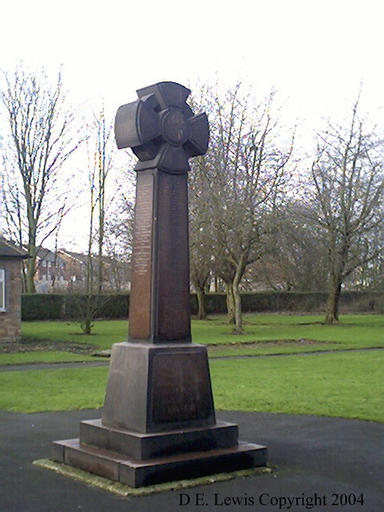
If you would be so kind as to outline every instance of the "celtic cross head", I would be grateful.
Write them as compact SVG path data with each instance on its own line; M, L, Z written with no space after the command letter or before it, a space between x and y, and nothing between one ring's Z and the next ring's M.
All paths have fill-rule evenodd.
M117 145L119 149L130 147L139 160L135 168L137 171L152 168L157 168L172 174L181 174L189 170L188 158L205 154L208 148L209 134L208 120L206 114L194 115L186 100L190 94L190 90L175 82L161 82L136 91L139 99L133 102L119 107L115 120L115 136Z

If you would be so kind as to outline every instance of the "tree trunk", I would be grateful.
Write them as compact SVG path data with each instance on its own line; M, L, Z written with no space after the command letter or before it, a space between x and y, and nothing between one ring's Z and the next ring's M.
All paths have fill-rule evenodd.
M226 299L227 311L228 323L231 324L235 324L235 301L233 287L233 283L231 282L227 282L225 283L226 293Z
M197 318L200 320L206 319L207 316L205 306L205 292L204 287L200 288L197 288L196 291L197 296L198 308Z
M116 293L121 293L121 284L119 272L117 265L118 264L114 264L113 268L114 284L116 286L114 286Z
M90 220L89 232L88 247L87 263L86 272L86 301L85 308L83 314L83 320L80 326L84 334L90 335L93 326L92 322L94 314L92 307L92 302L94 293L93 291L94 275L93 271L92 252L93 219L94 211L94 200L93 189L91 189L91 198L90 205L91 203Z
M98 262L97 285L97 292L100 296L103 290L103 255L104 233L104 190L100 191L100 195L99 202L100 200L99 219L99 228L98 249Z
M326 324L332 324L338 322L339 318L339 313L338 315L339 307L339 302L341 290L341 284L343 284L339 280L333 283L328 297L325 321Z
M240 296L239 286L241 278L243 274L243 269L239 266L236 271L232 285L234 301L235 326L234 332L238 334L244 334L242 317L241 294Z
M91 306L92 305L88 304L87 303L85 313L85 317L83 321L80 325L82 332L86 335L90 335L92 330L93 324Z
M101 247L99 248L98 265L97 285L97 293L100 295L102 293L103 289L103 268L102 253L102 249Z
M235 327L234 331L238 334L244 334L242 318L241 296L238 289L234 291L235 315Z
M36 255L32 255L28 260L27 263L27 267L25 279L26 287L26 292L29 293L35 293L36 291L34 280L35 271L36 259Z
M85 303L83 308L80 300L80 314L82 318L80 323L80 327L84 335L90 335L92 331L93 324L93 320L95 315L95 307L94 309L92 290L88 289Z

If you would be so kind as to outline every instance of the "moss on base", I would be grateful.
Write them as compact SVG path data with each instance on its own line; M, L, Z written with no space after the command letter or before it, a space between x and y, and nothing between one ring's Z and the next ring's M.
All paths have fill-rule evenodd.
M155 493L181 489L218 482L230 480L237 477L245 477L273 473L270 467L255 468L227 473L222 473L196 478L164 483L138 488L134 488L119 482L115 482L107 479L67 465L48 459L41 459L33 462L34 465L47 469L82 482L88 485L96 487L124 497L131 496L143 496Z

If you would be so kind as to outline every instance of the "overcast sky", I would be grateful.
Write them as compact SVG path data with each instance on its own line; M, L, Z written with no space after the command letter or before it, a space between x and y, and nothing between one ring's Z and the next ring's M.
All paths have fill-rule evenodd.
M120 104L135 100L135 89L163 80L171 80L186 84L209 81L214 83L216 75L225 88L240 80L252 86L256 95L264 95L274 86L291 119L299 119L303 126L316 127L323 116L331 116L346 112L363 84L362 105L380 125L383 121L384 91L384 34L383 27L384 3L373 0L236 0L192 0L122 1L68 0L61 2L38 0L3 0L1 5L0 48L0 70L12 70L21 59L28 67L44 68L54 75L62 63L65 86L68 90L70 100L85 110L104 99L107 109L112 113Z
M6 0L1 3L0 68L10 69L22 58L27 65L44 66L53 72L63 63L65 82L74 100L81 102L104 97L108 105L117 105L135 99L135 89L162 80L185 82L213 80L216 74L229 85L239 78L254 85L257 91L265 91L273 86L285 97L289 97L300 115L312 115L325 112L355 95L362 79L370 108L384 104L383 41L383 2L368 0L259 0L247 1L203 0L122 1L68 0L61 2L38 0Z

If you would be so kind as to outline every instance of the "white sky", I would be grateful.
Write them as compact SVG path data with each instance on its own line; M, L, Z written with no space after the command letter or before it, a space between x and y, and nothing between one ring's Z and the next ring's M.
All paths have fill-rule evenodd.
M384 3L378 0L226 0L185 0L127 1L67 0L61 3L50 0L2 0L1 5L0 38L0 70L11 70L21 59L30 67L45 67L53 76L63 63L64 86L69 90L69 99L85 111L89 105L99 105L103 97L108 111L113 112L119 105L136 99L135 89L163 80L177 81L185 85L201 81L214 82L217 76L224 86L229 86L240 80L253 87L255 94L265 95L273 86L277 91L288 116L294 122L297 117L305 131L318 126L321 118L347 112L363 82L362 105L379 124L383 124L384 88Z

